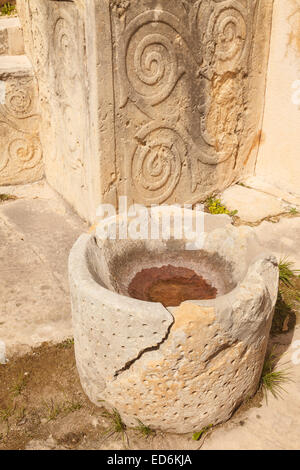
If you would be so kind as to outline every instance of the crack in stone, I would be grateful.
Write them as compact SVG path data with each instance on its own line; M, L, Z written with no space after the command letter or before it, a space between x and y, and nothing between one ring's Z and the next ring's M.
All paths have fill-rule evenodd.
M140 353L133 359L127 362L122 368L118 370L114 373L114 377L115 379L123 372L129 369L132 365L134 363L141 358L144 353L152 351L158 350L163 343L168 339L171 329L174 324L175 320L173 315L169 312L173 319L172 323L169 326L165 335L160 342L158 342L155 346L151 346L144 349L140 351Z

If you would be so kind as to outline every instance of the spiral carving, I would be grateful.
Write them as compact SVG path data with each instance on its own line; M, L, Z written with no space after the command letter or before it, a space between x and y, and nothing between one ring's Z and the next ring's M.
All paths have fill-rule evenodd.
M55 83L57 95L61 97L72 95L72 80L74 80L76 76L76 67L74 67L74 59L76 62L77 51L74 34L69 22L65 18L61 17L56 21L53 34L54 50L56 53L54 60L55 60L55 65L56 81Z
M179 181L181 174L181 170L182 158L186 152L184 143L176 132L167 128L160 128L152 131L146 136L143 143L137 147L132 162L132 175L136 189L144 201L148 203L162 203L171 195Z
M208 37L216 41L215 56L215 61L239 63L245 50L245 46L247 37L247 26L245 18L246 12L244 12L242 6L238 6L233 2L234 6L228 7L221 7L214 12L210 19L207 30L208 34Z
M185 72L182 68L178 66L178 61L174 47L174 41L172 41L172 36L175 32L181 36L179 20L175 16L167 12L161 12L159 20L161 27L159 32L152 32L153 28L148 27L153 24L157 26L157 22L155 18L155 12L148 11L135 18L128 26L125 33L124 52L122 55L124 59L123 68L121 72L124 76L124 82L129 81L129 88L126 93L136 102L139 99L143 100L146 104L155 105L165 100L170 94L181 76Z
M55 26L54 32L54 36L55 46L58 48L55 50L60 50L64 53L68 52L69 49L71 44L71 40L69 36L67 24L66 20L63 18L59 18Z
M161 34L149 34L142 39L135 50L134 59L134 68L132 74L132 69L128 68L130 80L136 90L141 94L146 95L150 98L157 94L159 88L164 94L168 93L174 82L176 75L176 57L172 47L171 41L166 37ZM154 91L152 87L155 87Z
M24 137L15 139L10 143L8 149L9 158L18 160L22 169L29 169L35 167L37 163L41 160L42 155L42 151L40 142L37 137L32 137L28 138Z
M23 118L28 116L32 110L33 106L32 95L32 90L28 87L24 87L12 86L6 96L6 103L5 105L7 113L17 118Z

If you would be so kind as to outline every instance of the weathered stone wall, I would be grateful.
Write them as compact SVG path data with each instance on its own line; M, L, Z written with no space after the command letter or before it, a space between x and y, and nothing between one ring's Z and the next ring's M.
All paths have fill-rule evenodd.
M300 0L275 0L274 5L272 35L266 95L266 103L261 142L256 169L256 176L272 187L273 186L284 192L289 193L298 197L298 204L300 204L300 160L299 156L300 140L300 10Z
M117 195L128 195L131 200L147 204L155 203L196 202L215 192L223 189L245 174L252 174L256 158L262 114L272 6L272 0L163 0L92 0L67 2L48 0L17 0L25 32L26 46L32 58L39 83L43 120L42 136L47 180L85 217L93 221L97 205L102 201L115 203Z
M17 4L24 31L25 47L32 61L39 84L39 93L42 117L41 139L43 144L45 171L48 182L73 205L81 216L89 218L89 211L88 176L94 176L94 171L88 166L94 162L95 157L90 155L88 147L88 127L89 107L87 98L88 88L86 81L86 62L84 24L81 12L74 2L66 2L42 0L21 1Z

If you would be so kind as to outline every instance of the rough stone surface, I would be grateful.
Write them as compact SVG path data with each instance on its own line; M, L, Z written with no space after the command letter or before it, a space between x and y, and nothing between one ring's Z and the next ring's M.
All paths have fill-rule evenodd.
M235 185L226 189L221 195L221 201L231 211L238 210L238 217L247 222L257 222L267 217L278 215L289 211L292 206L286 203L280 199L262 192L239 185Z
M283 218L277 223L273 223L265 221L253 229L256 234L262 247L266 249L270 249L277 256L278 260L286 257L295 264L294 269L300 269L300 217L287 218Z
M257 190L280 199L286 203L293 207L300 208L300 196L294 193L289 192L287 188L283 186L283 187L279 188L266 181L263 177L255 175L257 176L250 176L243 180L243 182L246 186Z
M38 90L31 64L25 55L13 56L0 56L0 185L27 183L41 179L43 175L42 148L39 136L40 118L38 103Z
M1 271L0 294L1 301L0 312L0 341L5 342L7 354L9 358L15 353L23 353L45 341L61 341L68 337L72 336L71 314L67 276L67 259L69 251L76 238L87 227L43 181L32 185L0 187L0 193L11 194L19 198L14 201L0 202L0 255Z
M57 2L46 0L19 0L17 6L24 32L25 49L32 62L39 85L40 108L42 117L41 132L46 178L50 185L60 193L77 211L85 219L94 219L97 205L102 201L99 187L101 179L100 164L100 156L91 146L91 142L96 143L100 130L96 129L91 117L92 112L102 111L102 104L97 102L97 92L89 82L87 70L93 59L93 53L90 49L88 37L96 33L87 26L87 37L85 39L84 8L80 6L80 2ZM99 66L99 74L106 76L105 68ZM112 127L109 139L113 140ZM96 64L92 64L96 75ZM101 52L105 49L102 43ZM98 110L93 110L94 105ZM113 158L111 153L108 158Z
M265 85L265 74L268 55L272 0L214 1L186 1L132 0L128 2L97 0L66 2L55 2L47 0L18 0L17 5L24 29L26 50L31 57L38 78L42 111L42 135L47 180L86 218L94 221L96 208L100 201L115 202L117 195L128 195L131 200L146 204L168 202L194 202L228 186L242 174L252 174L259 140Z
M11 18L0 18L0 55L24 55L24 44L23 35L19 19L15 17Z
M259 404L252 407L242 415L238 416L221 428L215 430L205 442L202 449L206 450L299 450L300 436L299 418L300 412L300 401L299 397L300 385L300 328L298 323L295 330L288 334L282 335L271 342L270 349L275 347L277 354L283 354L276 367L277 370L287 372L291 380L284 385L284 392L281 399L277 399L269 392L267 402L265 399Z
M300 161L299 157L300 137L299 133L300 121L299 107L300 103L300 44L299 40L300 0L274 0L271 45L266 88L266 102L259 153L255 173L266 182L284 191L296 195L300 200L300 188L299 184L300 174Z
M254 394L259 382L278 290L278 269L276 259L264 252L259 246L251 228L247 227L234 228L225 221L223 227L214 229L213 219L219 227L219 216L208 216L210 228L206 233L202 250L184 252L184 240L162 241L101 240L95 235L82 235L71 250L69 266L76 358L80 377L84 389L94 403L117 408L126 424L135 426L138 419L153 428L176 432L190 432L208 425L226 421L245 397ZM184 302L178 307L164 308L161 304L145 302L127 297L126 289L138 269L165 264L171 258L173 264L197 267L199 274L210 273L215 285L223 279L221 295L213 300Z

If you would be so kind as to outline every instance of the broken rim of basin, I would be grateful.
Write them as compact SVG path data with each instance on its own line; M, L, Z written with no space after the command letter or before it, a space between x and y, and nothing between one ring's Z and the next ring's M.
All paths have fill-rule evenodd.
M77 241L71 251L69 261L69 273L75 346L76 363L83 389L95 404L118 409L126 425L132 426L136 425L136 417L153 428L173 432L180 426L181 432L189 432L196 428L225 421L244 397L256 391L260 376L278 289L278 264L273 256L262 252L252 229L248 227L233 227L226 217L206 215L204 244L200 250L186 250L185 240L118 240L100 239L94 234L84 234ZM190 263L196 266L201 262L223 267L228 283L223 284L223 290L215 299L182 301L178 307L165 307L160 303L131 298L126 290L130 282L125 276L130 272L132 277L144 267L153 266L153 259L163 265L171 258L173 263ZM204 399L206 387L210 387L210 393L220 392L217 400ZM187 386L185 375L189 371L197 382L194 388ZM218 381L223 377L224 384L220 387L210 383L214 374L218 374ZM161 387L166 387L166 393L158 399L156 395ZM176 392L171 398L168 394L169 381ZM116 218L110 223L116 223Z
M205 233L203 250L186 250L186 240L120 240L100 239L94 234L83 234L77 241L71 251L69 261L69 274L72 298L73 323L76 330L78 315L88 315L96 330L99 328L98 323L102 321L103 329L99 331L105 334L108 325L107 336L111 334L112 329L116 330L109 344L110 349L120 349L120 335L127 335L121 347L122 351L119 357L114 357L114 364L107 360L108 356L104 353L104 373L115 375L138 355L139 351L155 347L165 339L174 321L174 312L187 302L205 307L210 306L221 312L239 296L244 296L245 289L251 284L256 285L264 268L265 262L277 265L276 259L262 251L252 230L248 227L233 227L228 216L205 214L204 229ZM138 253L153 253L157 266L164 266L166 262L158 259L165 256L167 260L178 258L178 249L183 257L187 256L193 267L199 265L199 261L194 262L193 258L208 254L221 262L226 259L225 272L230 271L231 281L220 289L216 298L208 300L186 299L177 306L164 307L160 302L151 302L130 297L126 290L131 280L142 268L155 266L151 257L144 262L139 257L127 286L116 281L116 277L128 272L126 258L131 247L133 257ZM110 224L116 224L123 215L110 218ZM130 326L128 322L134 321L134 332L130 333ZM181 209L176 208L177 214L181 215ZM170 206L162 209L170 212ZM253 268L258 274L252 274ZM78 335L82 337L82 332L78 331Z

